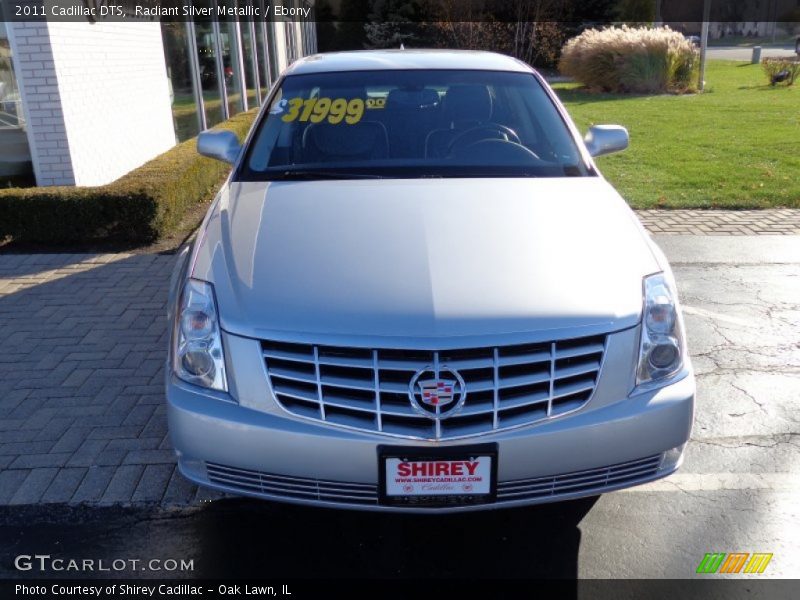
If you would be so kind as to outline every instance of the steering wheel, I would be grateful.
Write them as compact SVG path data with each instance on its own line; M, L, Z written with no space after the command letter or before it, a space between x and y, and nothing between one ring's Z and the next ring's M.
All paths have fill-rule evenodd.
M485 165L524 166L541 165L542 161L538 155L525 146L508 140L496 139L482 139L467 145L455 147L449 158L471 161L477 161Z
M476 126L468 129L455 136L448 145L446 155L450 155L455 147L463 145L470 145L488 139L498 139L504 141L510 141L521 145L521 140L514 130L504 125L496 123L487 123L487 124Z

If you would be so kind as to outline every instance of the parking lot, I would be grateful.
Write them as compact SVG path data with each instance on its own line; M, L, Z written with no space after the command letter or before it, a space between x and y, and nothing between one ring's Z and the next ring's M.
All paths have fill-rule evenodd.
M287 506L229 498L189 485L176 471L166 429L162 383L166 337L165 302L173 255L0 255L0 332L5 346L0 358L0 537L3 541L0 575L17 576L12 557L33 553L113 559L132 556L194 559L195 571L170 575L348 576L692 577L705 552L765 552L774 554L764 576L789 577L800 573L800 426L800 235L657 235L674 267L684 306L690 348L698 380L697 414L684 468L666 480L597 498L532 508L441 517L366 514ZM419 560L436 547L437 560Z

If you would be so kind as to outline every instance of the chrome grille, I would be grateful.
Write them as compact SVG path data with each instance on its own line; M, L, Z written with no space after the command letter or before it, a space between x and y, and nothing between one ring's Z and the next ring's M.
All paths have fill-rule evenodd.
M621 487L639 484L650 480L657 475L662 453L641 459L588 470L523 480L499 481L497 488L497 504L511 503L520 501L547 502L561 498L600 493ZM376 485L285 476L213 463L206 463L209 482L243 493L260 494L292 500L322 501L347 505L378 505L378 489Z
M246 492L266 494L288 498L356 504L377 504L377 485L330 481L277 475L212 463L206 463L209 481Z
M595 469L532 479L498 482L497 501L527 500L555 496L595 491L600 492L608 488L633 484L638 481L656 475L663 455L659 454L642 459Z
M360 430L416 439L454 439L517 427L559 416L580 409L591 397L599 375L607 337L601 335L560 341L507 346L434 351L354 348L262 341L262 349L271 386L277 400L284 409L295 415ZM464 380L466 399L460 411L446 418L430 418L416 411L409 398L410 383L415 374L434 365L458 372Z

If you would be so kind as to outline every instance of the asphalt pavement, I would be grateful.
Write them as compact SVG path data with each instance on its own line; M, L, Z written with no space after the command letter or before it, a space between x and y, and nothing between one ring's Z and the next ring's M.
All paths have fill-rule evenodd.
M110 573L121 576L414 577L468 577L703 578L695 572L706 552L773 554L762 577L798 577L800 573L800 342L800 236L719 237L665 236L656 238L675 267L698 384L696 422L684 465L677 474L655 483L586 500L520 509L447 516L385 515L295 507L243 499L220 499L189 507L26 505L0 507L0 577L64 576L59 572L17 571L13 560L20 555L45 554L67 558L192 560L192 570L142 572L138 565Z
M740 61L750 61L752 56L753 51L752 47L733 46L713 46L708 48L706 56L710 59L718 59ZM789 58L796 57L794 46L789 45L778 47L762 47L761 58Z

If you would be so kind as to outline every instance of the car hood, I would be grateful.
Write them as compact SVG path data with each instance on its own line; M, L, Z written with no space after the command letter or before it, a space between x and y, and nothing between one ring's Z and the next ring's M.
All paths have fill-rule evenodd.
M488 342L499 335L505 340L551 339L623 329L639 322L642 302L642 277L660 270L641 226L619 195L600 177L575 178L475 179L438 179L228 183L208 217L195 248L191 276L214 283L223 329L249 337L330 343L430 347Z

